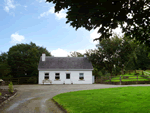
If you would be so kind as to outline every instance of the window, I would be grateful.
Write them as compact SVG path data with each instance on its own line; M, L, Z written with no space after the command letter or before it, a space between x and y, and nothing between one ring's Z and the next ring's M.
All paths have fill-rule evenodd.
M49 79L49 73L45 73L45 79Z
M83 80L84 78L84 74L83 73L79 73L79 79Z
M66 79L70 79L70 73L67 73L66 75Z
M59 73L55 73L55 79L60 79Z

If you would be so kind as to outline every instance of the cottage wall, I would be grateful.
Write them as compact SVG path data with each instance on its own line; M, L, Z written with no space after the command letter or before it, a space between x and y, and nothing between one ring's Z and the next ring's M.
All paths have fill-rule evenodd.
M43 84L42 82L44 79L45 73L49 73L49 78L52 82L52 84L63 84L65 81L65 84L72 84L70 83L77 84L92 84L92 71L39 71L39 77L38 82L39 84ZM60 73L60 80L55 80L55 73ZM84 80L79 80L79 73L84 73ZM66 79L66 73L70 73L70 79ZM49 83L44 83L47 84L51 84Z

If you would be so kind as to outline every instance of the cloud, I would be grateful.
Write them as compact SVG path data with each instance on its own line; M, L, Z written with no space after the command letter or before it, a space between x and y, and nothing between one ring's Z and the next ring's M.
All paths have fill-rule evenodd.
M91 31L90 38L90 42L96 45L97 44L99 44L99 41L98 40L93 42L93 39L98 38L102 35L99 33L97 33L100 27L99 27L97 28L92 32ZM120 24L119 27L111 31L121 37L125 34L121 32L123 31L122 30ZM113 33L112 38L114 35ZM125 23L124 25L126 25ZM110 36L110 38L111 38L111 37Z
M50 14L55 14L55 15L57 18L59 20L66 17L66 14L63 9L58 13L54 13L54 7L51 7L48 11L41 14L40 15L38 18L44 17L49 15Z
M5 2L4 10L7 12L9 12L10 9L14 9L15 7L16 6L12 3L15 1L11 0L4 0Z
M53 57L66 57L71 54L65 50L59 48L55 50L50 51L52 52L50 53L55 56Z
M11 35L11 43L21 43L25 41L25 37L22 35L17 34L19 33L15 33Z
M25 8L27 8L26 4L24 7L26 11L27 9Z
M99 27L95 29L90 35L90 40L89 41L94 44L95 44L95 45L99 43L99 41L93 41L93 39L101 37L99 36L101 35L97 33L99 29Z
M86 53L86 49L82 50L78 50L75 52L78 52L82 54Z
M50 53L55 56L53 57L67 57L69 55L70 57L70 52L75 52L73 51L67 52L69 51L65 50L59 48L55 50L50 51L52 52ZM79 52L83 54L87 51L85 50L76 50L76 52Z
M119 26L115 29L111 31L121 37L125 34L121 32L123 31L122 30L120 25L117 25ZM123 26L127 25L128 24L123 24ZM113 33L112 38L114 35Z

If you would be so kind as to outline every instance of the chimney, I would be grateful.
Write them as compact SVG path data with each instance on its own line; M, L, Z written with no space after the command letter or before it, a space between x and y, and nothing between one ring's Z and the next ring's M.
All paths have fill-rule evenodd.
M83 56L86 58L86 55Z
M42 61L45 61L46 57L46 54L44 53L42 53Z

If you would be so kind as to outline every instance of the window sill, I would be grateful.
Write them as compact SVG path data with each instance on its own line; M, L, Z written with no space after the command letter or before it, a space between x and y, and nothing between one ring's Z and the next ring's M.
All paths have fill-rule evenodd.
M79 79L78 81L85 81L83 78L83 80Z
M56 79L53 81L62 81L60 79Z

